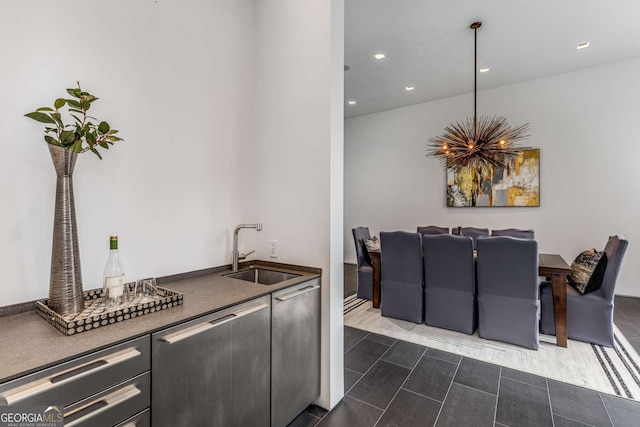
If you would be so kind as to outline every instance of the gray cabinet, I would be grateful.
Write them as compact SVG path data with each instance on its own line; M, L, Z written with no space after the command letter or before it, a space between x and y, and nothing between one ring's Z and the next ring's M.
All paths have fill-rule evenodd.
M319 279L315 279L296 286L285 289L272 294L272 376L271 393L272 409L271 413L272 427L282 427L288 424L320 395L320 292Z
M153 427L201 426L242 427L269 426L270 402L269 398L270 376L270 328L271 312L270 296L265 296L165 330L152 335L152 423Z
M149 407L150 399L149 371L150 367L150 343L148 335L37 372L0 385L0 405L63 405L65 426L112 426Z
M151 421L150 410L146 408L146 410L124 421L115 427L151 427Z

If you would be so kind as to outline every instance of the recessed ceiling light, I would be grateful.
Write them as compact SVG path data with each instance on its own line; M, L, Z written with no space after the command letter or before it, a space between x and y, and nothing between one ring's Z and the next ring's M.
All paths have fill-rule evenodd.
M356 103L356 101L354 100L349 100L348 103L350 105L355 105Z
M406 86L405 89L407 91L412 91L416 88L412 85L408 85L410 86Z
M481 68L478 70L482 73L484 73L490 71L490 68L486 67L485 68Z
M375 55L374 53L374 58L378 60L385 58L385 54L381 53L376 53Z
M585 42L578 44L577 47L578 51L580 49L583 49L589 47L589 42Z

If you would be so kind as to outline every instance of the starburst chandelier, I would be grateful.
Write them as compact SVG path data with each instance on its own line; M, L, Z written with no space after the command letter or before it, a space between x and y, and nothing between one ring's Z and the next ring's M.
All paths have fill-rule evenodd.
M528 138L529 124L513 127L509 125L504 117L498 116L477 118L477 31L481 26L483 22L475 22L469 26L474 32L474 114L472 119L468 118L464 121L446 126L444 134L429 139L427 155L440 159L441 163L449 168L472 168L479 171L488 169L492 167L505 167L507 162L518 150L514 143L521 140Z

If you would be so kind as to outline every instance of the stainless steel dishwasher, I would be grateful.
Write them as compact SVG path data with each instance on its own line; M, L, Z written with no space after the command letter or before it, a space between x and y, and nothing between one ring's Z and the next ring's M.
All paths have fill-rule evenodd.
M282 427L288 424L320 395L320 279L315 279L272 294L272 358L271 411L272 427Z
M153 427L202 426L238 427L253 426L269 426L270 348L270 296L267 295L159 332L152 335L152 423Z

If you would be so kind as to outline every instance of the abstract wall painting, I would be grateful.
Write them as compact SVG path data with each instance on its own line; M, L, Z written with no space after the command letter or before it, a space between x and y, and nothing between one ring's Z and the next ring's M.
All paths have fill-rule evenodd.
M505 167L490 167L486 170L479 170L468 168L447 168L447 207L501 207L524 206L536 207L540 206L540 149L528 149L520 151L514 156L507 159Z

